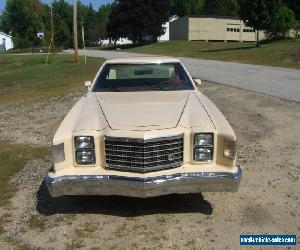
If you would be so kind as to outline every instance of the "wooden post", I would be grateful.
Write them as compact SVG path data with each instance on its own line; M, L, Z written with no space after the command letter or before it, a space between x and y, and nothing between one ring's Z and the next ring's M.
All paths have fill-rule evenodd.
M260 46L259 39L259 31L257 28L256 35L256 47L259 47Z
M51 40L52 54L54 53L54 31L53 16L53 7L51 3Z
M77 0L74 0L73 9L73 26L74 42L74 63L78 63L78 38L77 21Z
M82 39L84 52L85 64L87 63L87 57L85 51L86 53L85 40L85 32L83 24L82 27Z

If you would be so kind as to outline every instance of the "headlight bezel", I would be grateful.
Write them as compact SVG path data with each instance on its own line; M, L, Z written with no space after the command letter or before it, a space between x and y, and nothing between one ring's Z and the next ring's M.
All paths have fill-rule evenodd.
M214 153L214 133L208 132L198 132L193 134L193 161L196 163L207 163L213 161ZM197 158L196 157L196 151L200 149L209 150L210 150L209 155L210 153L210 157L201 159ZM204 137L209 135L210 139L210 143L198 144L196 142L197 138L196 137L200 135L203 135ZM206 152L201 152L204 153ZM206 153L208 153L207 151Z
M93 136L89 136L82 135L78 136L75 136L74 139L74 154L75 162L77 166L94 166L96 163L95 143L95 139ZM78 160L78 154L82 153L82 160L84 155L84 153L92 153L92 160L90 161ZM85 139L83 138L90 138L86 141L88 141L91 143L87 146L81 147L79 147L77 140L81 139Z

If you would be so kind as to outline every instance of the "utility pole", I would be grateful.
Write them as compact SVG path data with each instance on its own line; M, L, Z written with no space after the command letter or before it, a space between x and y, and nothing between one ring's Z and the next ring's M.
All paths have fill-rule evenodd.
M73 25L74 41L74 63L78 63L78 35L77 31L78 33L77 26L77 0L74 0L73 7Z
M51 3L51 40L52 54L54 53L54 31L53 16L53 7Z

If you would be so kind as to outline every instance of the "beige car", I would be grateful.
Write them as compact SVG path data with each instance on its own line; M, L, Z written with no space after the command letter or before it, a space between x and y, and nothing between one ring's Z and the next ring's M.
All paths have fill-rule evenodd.
M97 74L93 82L85 82L88 89L87 94L81 98L69 112L58 129L53 140L52 156L53 168L44 179L52 197L67 195L117 195L137 197L150 197L177 193L181 194L211 191L222 191L237 192L241 178L241 169L236 164L236 137L231 127L223 115L211 101L198 90L201 81L191 77L186 69L178 59L166 57L138 57L132 58L115 59L106 61Z

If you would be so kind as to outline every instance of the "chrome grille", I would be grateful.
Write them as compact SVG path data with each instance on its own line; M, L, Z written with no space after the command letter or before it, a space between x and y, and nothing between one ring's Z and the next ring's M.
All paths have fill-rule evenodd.
M115 169L136 172L147 172L177 167L183 164L183 135L177 135L179 136L166 137L151 139L148 140L131 138L125 138L105 137L105 147L106 167Z

